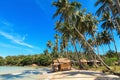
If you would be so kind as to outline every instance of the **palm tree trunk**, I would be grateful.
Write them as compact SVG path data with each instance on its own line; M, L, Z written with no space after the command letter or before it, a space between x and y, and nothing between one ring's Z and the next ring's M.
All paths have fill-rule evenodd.
M96 61L96 56L94 54L93 56L91 52L90 55L92 60L95 60L94 63L95 67L98 68L97 62Z
M81 47L79 40L78 43L80 48L79 52L81 52L82 46Z
M111 69L102 59L99 54L99 50L97 45L97 49L98 55L96 55L98 58L102 63L108 70L112 70Z
M104 55L105 53L104 46L102 44L102 49Z
M74 25L74 28L78 33L80 36L86 43L90 49L94 52L94 50L92 46L86 41L84 37ZM98 58L108 70L111 70L111 68L106 64L105 63L99 55L97 55Z
M116 53L117 53L117 49L114 37L112 29L111 31L113 39L113 41Z
M76 59L77 59L79 65L79 69L84 69L84 68L79 58L79 55L77 51L76 42L74 41L72 41L73 43L76 55Z
M68 59L70 59L69 52L68 53L68 48L67 46L66 54Z
M111 50L110 45L111 44L108 44L109 50Z
M114 37L112 29L111 32L113 37L113 41L115 48L116 53L118 58L118 63L120 61L120 57L117 51L117 49Z

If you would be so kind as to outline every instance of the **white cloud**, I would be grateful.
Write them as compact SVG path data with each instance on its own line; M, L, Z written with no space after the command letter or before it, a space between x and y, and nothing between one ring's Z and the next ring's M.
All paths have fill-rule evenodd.
M0 19L0 30L6 31L9 32L14 32L13 27L14 25L6 20L4 19Z
M5 26L9 26L9 27L14 25L4 20L1 21L3 25L4 24Z
M5 31L0 31L0 35L12 41L17 44L31 48L33 48L33 46L29 44L24 42L25 38L25 36L20 38L20 35L16 34L14 35L9 33L3 32Z
M9 44L4 43L0 43L0 47L9 48L16 49L20 48L19 47Z

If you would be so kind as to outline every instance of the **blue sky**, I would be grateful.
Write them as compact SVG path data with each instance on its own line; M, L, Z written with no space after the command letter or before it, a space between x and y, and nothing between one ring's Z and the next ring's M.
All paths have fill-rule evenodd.
M51 4L53 0L0 0L0 56L4 56L3 57L10 55L18 55L22 54L26 55L31 54L38 54L44 52L42 51L46 49L46 42L49 40L53 40L53 36L55 32L54 29L55 24L55 20L52 19L52 15L54 14L55 10L55 9ZM93 0L78 0L83 6L85 9L86 7L88 12L92 12L94 14L97 8L94 7L94 3Z

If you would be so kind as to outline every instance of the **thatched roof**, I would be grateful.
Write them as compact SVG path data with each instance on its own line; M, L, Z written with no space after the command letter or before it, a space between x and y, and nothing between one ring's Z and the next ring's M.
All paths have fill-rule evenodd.
M72 62L67 58L59 58L55 60L52 61L55 63L65 63Z

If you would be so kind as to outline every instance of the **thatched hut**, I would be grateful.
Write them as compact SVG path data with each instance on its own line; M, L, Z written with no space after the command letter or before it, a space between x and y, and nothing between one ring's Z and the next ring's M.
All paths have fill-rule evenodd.
M53 64L52 65L53 71L59 71L66 70L70 70L71 68L71 61L69 59L65 58L59 58L55 60L53 60Z

